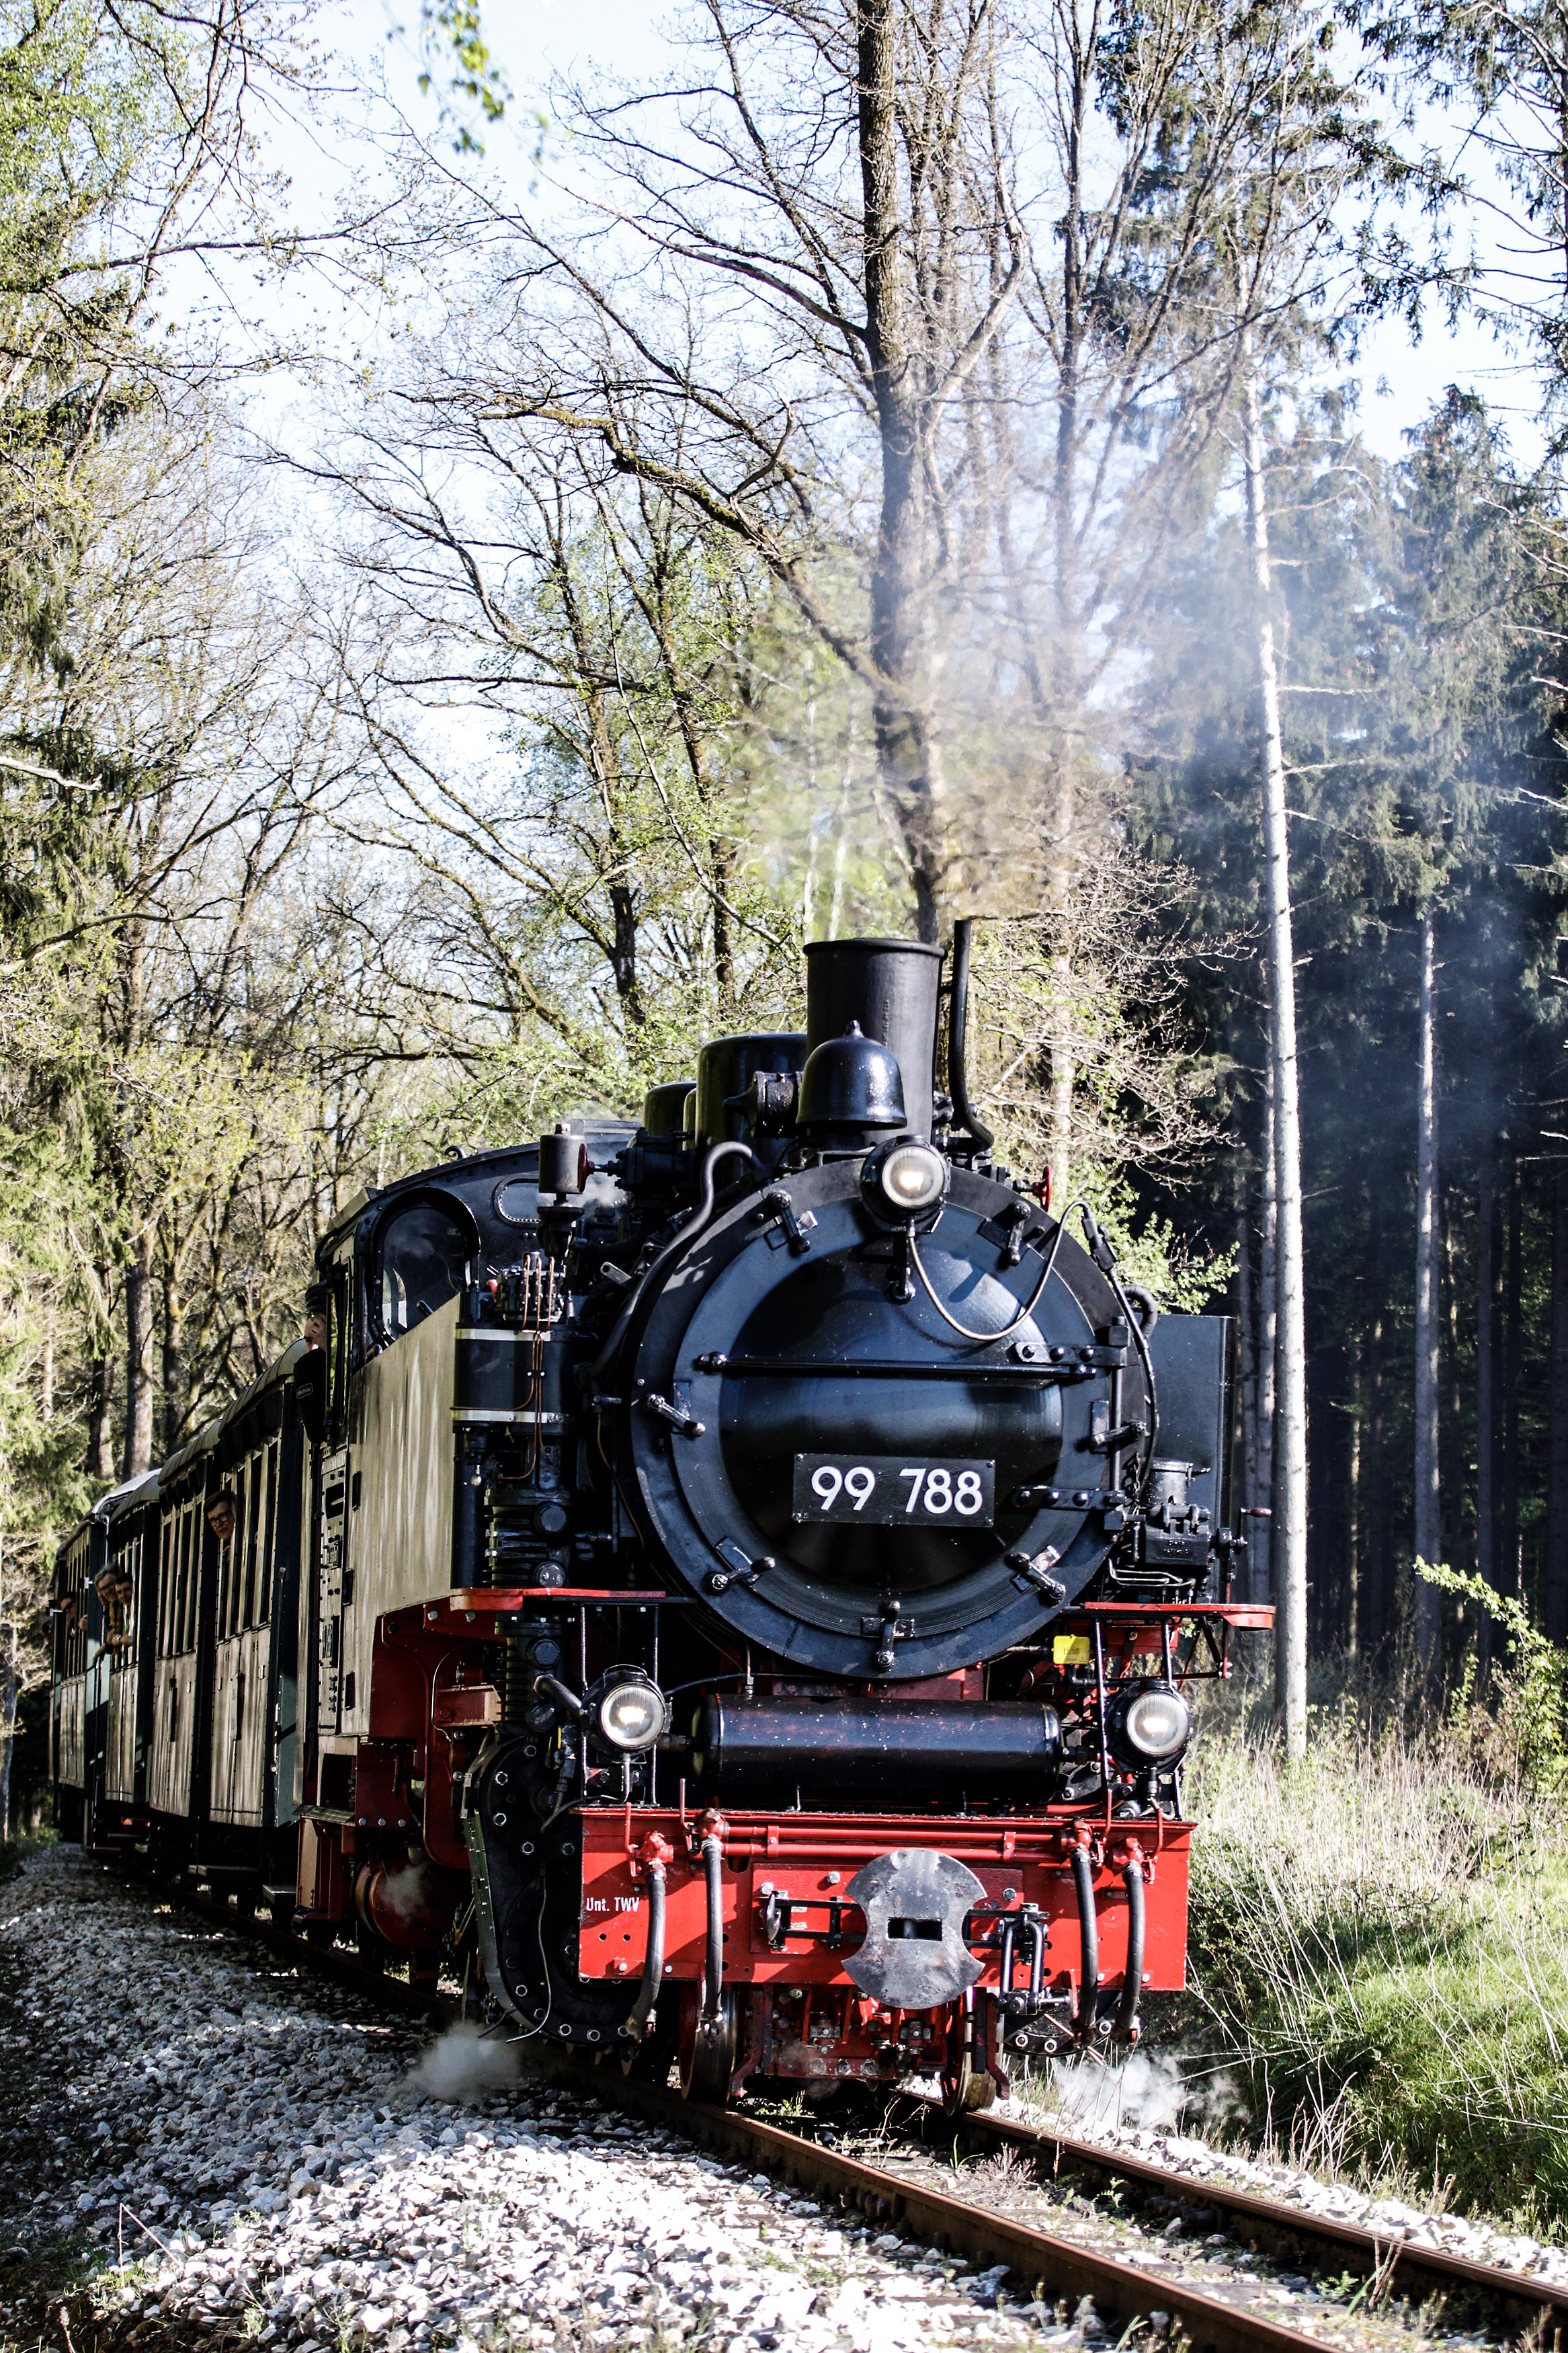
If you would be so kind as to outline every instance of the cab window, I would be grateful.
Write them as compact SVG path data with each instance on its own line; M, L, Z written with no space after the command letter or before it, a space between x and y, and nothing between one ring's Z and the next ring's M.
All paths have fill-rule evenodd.
M444 1303L462 1287L472 1240L455 1217L432 1201L415 1202L390 1219L380 1235L377 1300L384 1339L390 1341Z

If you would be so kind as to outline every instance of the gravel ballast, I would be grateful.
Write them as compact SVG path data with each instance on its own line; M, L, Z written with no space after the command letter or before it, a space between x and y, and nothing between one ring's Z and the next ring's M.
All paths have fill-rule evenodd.
M236 1938L174 1912L67 1847L37 1853L0 1893L0 2050L10 2114L0 2139L0 2236L7 2260L0 2302L0 2341L23 2342L47 2284L27 2263L54 2248L97 2315L100 2344L237 2340L278 2348L487 2348L711 2346L727 2353L1104 2343L1096 2316L1008 2301L1009 2278L846 2225L764 2177L721 2166L546 2081L514 2073L520 2053L458 2029L428 2050L426 2031L258 1960Z

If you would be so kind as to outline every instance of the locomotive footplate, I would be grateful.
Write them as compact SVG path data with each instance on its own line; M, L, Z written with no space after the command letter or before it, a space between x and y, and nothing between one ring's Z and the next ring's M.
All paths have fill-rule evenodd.
M1130 1910L1126 1872L1136 1862L1145 1883L1143 1991L1181 1990L1184 1973L1190 1825L1158 1816L1112 1823L1066 1810L1019 1818L726 1811L723 1816L637 1807L584 1810L575 1818L583 1852L578 1966L583 1978L636 1983L645 1965L649 1913L648 1856L665 1857L664 1979L695 1985L704 1978L709 1923L703 1840L718 1834L725 1985L855 1987L901 2010L940 2006L968 1988L1001 1990L1005 1961L1019 1991L1066 1998L1079 1987L1083 1938L1072 1858L1080 1850L1090 1861L1101 1987L1118 1984L1126 1967Z

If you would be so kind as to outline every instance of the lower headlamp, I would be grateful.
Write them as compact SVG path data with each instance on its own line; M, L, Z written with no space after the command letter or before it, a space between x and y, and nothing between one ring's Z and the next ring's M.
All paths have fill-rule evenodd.
M1106 1715L1106 1737L1112 1753L1122 1765L1132 1767L1172 1764L1184 1753L1192 1734L1191 1710L1182 1694L1164 1683L1145 1683L1136 1690L1119 1693L1111 1701Z
M617 1670L605 1677L596 1696L595 1710L598 1733L611 1746L624 1753L636 1753L653 1747L665 1728L667 1707L666 1697L653 1679L638 1671Z

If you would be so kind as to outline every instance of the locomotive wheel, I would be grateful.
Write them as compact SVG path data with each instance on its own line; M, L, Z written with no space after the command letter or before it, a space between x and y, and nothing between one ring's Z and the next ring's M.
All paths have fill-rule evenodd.
M739 2042L740 2000L733 1989L721 1994L718 2016L710 2021L698 2015L691 2044L680 2056L680 2089L685 2099L722 2106L730 2097Z

